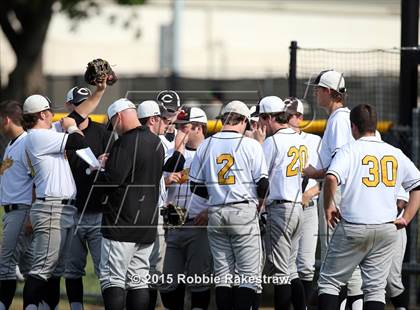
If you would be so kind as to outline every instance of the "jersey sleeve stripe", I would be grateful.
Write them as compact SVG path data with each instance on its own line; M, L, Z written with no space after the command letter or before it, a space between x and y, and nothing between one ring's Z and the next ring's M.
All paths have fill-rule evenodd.
M412 180L407 182L404 182L403 186L406 191L408 192L420 186L420 179L416 180Z
M328 170L326 174L326 175L331 174L329 175L333 175L337 178L338 184L339 185L341 185L341 180L340 176L337 172L332 170Z
M60 153L64 153L65 146L67 142L68 134L64 134L63 137L60 148Z

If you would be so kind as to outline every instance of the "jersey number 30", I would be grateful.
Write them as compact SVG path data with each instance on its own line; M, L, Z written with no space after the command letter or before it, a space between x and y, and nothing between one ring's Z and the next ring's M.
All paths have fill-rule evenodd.
M369 165L369 177L363 177L362 182L365 186L370 187L376 187L380 183L380 179L385 186L390 187L394 187L396 183L396 175L398 164L396 158L393 156L385 156L378 160L375 156L367 155L362 160L362 165Z
M218 184L221 185L231 185L235 184L235 177L234 175L226 176L226 175L235 162L233 156L230 154L220 154L216 159L217 164L221 164L225 163L225 164L220 170L218 173Z

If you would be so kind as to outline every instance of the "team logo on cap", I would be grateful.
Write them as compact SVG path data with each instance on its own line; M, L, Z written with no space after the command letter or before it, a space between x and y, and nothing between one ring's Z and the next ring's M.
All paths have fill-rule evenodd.
M90 94L90 90L86 88L81 88L77 90L77 93L84 96L89 96Z
M180 98L178 94L174 91L170 90L164 90L166 91L161 91L157 96L157 101L162 104L165 108L167 110L170 112L175 112L180 106Z

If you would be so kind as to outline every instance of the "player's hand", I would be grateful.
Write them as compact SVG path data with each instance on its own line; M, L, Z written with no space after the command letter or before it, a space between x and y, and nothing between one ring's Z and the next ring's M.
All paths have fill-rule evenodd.
M330 227L331 228L335 228L335 227L341 218L341 217L340 213L338 209L335 205L331 205L326 209L325 210L325 214L327 221L327 222Z
M408 224L406 220L402 217L401 218L397 218L394 222L395 226L396 224L397 229L402 229L406 227L407 227Z
M302 204L304 208L308 207L309 203L311 199L310 195L306 192L302 195Z
M98 158L99 163L100 161L100 167L103 168L104 168L109 157L108 158L109 154L110 153L105 153L101 154Z
M65 117L60 120L61 127L66 131L67 131L69 127L73 126L77 126L76 122L73 118L67 117Z
M175 173L170 173L169 175L165 177L165 184L166 186L170 185L174 183L179 183L181 180L182 176L182 172L173 172Z
M178 130L175 139L175 149L179 151L181 149L182 151L188 141L188 139L189 131L184 131Z
M206 226L208 222L208 209L201 211L195 218L193 223L197 226Z
M303 169L303 175L308 177L310 178L314 178L315 175L317 171L318 170L311 165L309 165Z
M101 92L105 90L107 86L107 83L106 82L108 78L107 74L103 79L96 81L95 82L97 91L100 91Z
M256 140L260 143L263 144L266 137L266 127L265 125L263 126L259 124L258 125L258 126L254 132L253 131L253 136L255 140Z

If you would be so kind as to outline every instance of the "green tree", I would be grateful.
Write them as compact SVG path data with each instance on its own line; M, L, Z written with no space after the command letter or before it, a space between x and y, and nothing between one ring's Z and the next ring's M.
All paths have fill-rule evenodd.
M16 99L20 100L32 93L45 91L45 81L43 77L42 64L42 52L46 36L50 23L53 12L53 6L57 3L61 5L61 10L67 13L69 17L75 20L81 20L89 17L89 11L85 8L94 7L99 8L99 4L100 0L0 0L0 25L16 56L16 65L13 71L9 75L8 84L0 90L0 99ZM113 0L117 3L127 5L143 4L147 0Z

